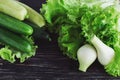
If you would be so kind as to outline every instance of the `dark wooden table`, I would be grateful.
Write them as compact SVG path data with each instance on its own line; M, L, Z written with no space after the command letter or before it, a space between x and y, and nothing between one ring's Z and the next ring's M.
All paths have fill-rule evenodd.
M39 48L37 50L36 56L33 57L29 59L23 63L22 64L18 63L12 64L2 60L1 58L0 61L0 80L120 80L120 77L115 78L115 77L110 76L106 73L105 72L103 68L97 61L90 67L86 73L85 73L78 71L78 62L72 60L63 55L59 48L57 44L56 36L54 35L52 35L53 39L53 41L51 42L44 40L36 40L36 44L38 44ZM39 11L39 9L41 6L42 2L46 2L43 0L20 0L23 2L34 8L35 10Z

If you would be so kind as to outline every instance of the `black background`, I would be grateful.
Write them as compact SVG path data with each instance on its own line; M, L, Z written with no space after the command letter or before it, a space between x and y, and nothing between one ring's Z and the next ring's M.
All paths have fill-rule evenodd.
M78 71L78 62L72 60L63 55L59 48L57 44L57 39L55 35L50 35L53 37L53 41L51 42L44 40L36 40L36 44L40 47L37 50L36 56L33 57L29 59L23 63L21 64L18 62L17 62L14 64L9 63L6 61L2 61L4 60L0 59L0 80L119 80L120 78L120 77L116 77L116 78L111 76L107 74L102 66L97 61L90 67L86 73L84 73L80 71ZM40 8L42 3L46 3L45 2L44 0L21 0L21 2L23 2L30 6L36 10L39 11L39 7Z

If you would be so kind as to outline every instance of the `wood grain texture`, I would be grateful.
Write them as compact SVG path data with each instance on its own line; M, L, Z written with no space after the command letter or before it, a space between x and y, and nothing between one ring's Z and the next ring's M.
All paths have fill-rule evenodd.
M72 60L63 55L59 48L57 44L57 40L55 35L51 35L53 40L54 41L50 42L45 40L36 40L36 43L39 47L35 56L29 59L25 62L21 64L18 62L17 62L14 64L9 63L0 59L0 80L120 80L120 77L115 78L115 77L110 76L106 73L105 72L102 66L97 61L90 67L86 73L85 73L78 71L78 62ZM43 0L20 0L23 2L34 8L35 10L39 11L39 9L41 6L42 2L46 2Z

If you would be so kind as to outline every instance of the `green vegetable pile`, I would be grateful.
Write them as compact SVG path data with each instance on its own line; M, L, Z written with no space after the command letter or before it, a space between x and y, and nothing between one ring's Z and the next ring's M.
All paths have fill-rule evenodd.
M47 0L45 4L42 5L41 11L47 23L48 29L51 32L59 34L58 41L59 46L63 53L69 57L75 60L78 60L77 53L78 49L84 45L87 44L89 44L95 47L97 52L98 52L98 49L94 46L96 42L92 42L93 37L96 36L99 40L99 42L103 44L104 42L104 46L99 44L96 45L98 45L102 47L106 46L110 48L108 49L114 52L114 57L111 57L110 61L108 64L104 65L104 67L107 73L114 76L120 76L120 34L120 6L118 1L114 0ZM107 52L106 54L109 55L109 52L108 52L103 47L101 51ZM106 59L104 60L104 57L99 58L99 54L98 57L99 60L107 61Z
M36 51L37 45L36 46L33 38L37 36L37 38L41 38L40 34L41 36L42 34L42 38L48 38L48 34L42 30L45 28L40 28L45 25L45 22L42 16L34 10L25 4L22 3L14 0L0 0L0 57L5 60L7 60L9 62L13 63L17 60L18 60L22 63L23 62L27 59L35 55Z

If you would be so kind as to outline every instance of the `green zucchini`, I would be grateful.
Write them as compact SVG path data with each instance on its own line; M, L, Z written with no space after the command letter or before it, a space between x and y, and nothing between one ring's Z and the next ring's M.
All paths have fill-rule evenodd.
M10 16L3 13L0 13L0 27L3 27L10 30L11 31L21 34L26 35L30 35L34 32L33 31L32 27L27 24L26 25L23 21L22 23L21 21Z
M20 37L20 36L13 33L9 31L2 28L0 28L0 42L1 42L10 46L14 48L23 52L31 52L32 50L31 43L30 45L29 41L22 37Z
M27 10L22 6L15 1L13 0L0 0L0 12L7 14L15 18L20 20L24 20L26 18L27 14Z
M45 21L42 15L27 5L23 3L19 2L18 3L26 9L28 14L28 18L26 18L26 19L35 24L39 27L43 27L45 25Z

